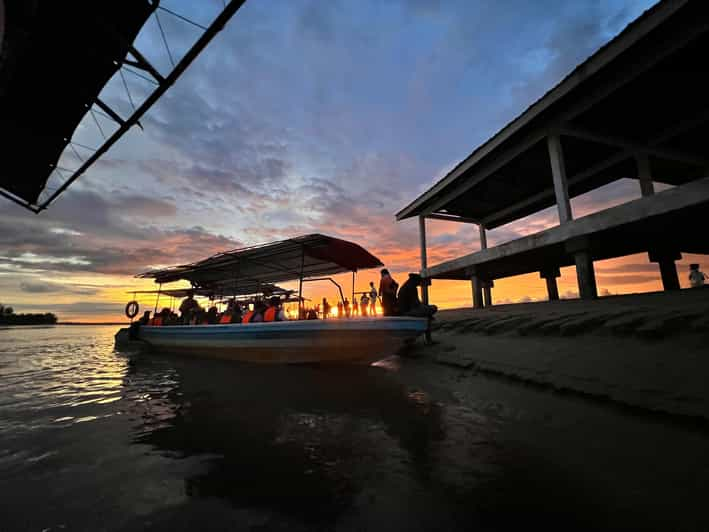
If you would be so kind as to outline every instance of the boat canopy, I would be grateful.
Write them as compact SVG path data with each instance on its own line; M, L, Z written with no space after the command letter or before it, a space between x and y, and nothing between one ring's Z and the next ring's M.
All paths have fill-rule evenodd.
M224 286L217 292L213 289L201 288L185 288L169 289L128 291L129 294L159 294L177 298L182 298L186 297L191 293L196 296L212 298L217 297L229 297L252 296L262 295L273 296L290 296L295 290L290 290L271 284L261 284L257 286L253 283L243 282L234 287Z
M321 234L310 234L290 239L222 252L197 262L141 273L137 278L152 278L158 283L168 283L186 279L196 288L208 289L220 294L227 289L249 285L262 292L263 285L301 279L309 279L382 266L382 261L357 244Z

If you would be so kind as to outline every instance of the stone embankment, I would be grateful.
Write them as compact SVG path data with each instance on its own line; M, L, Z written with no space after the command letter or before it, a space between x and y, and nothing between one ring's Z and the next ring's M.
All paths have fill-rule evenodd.
M496 306L481 310L463 309L440 311L433 326L434 346L417 345L410 353L439 363L515 379L655 411L709 420L709 288L674 292L605 297L595 301L567 300L562 301Z

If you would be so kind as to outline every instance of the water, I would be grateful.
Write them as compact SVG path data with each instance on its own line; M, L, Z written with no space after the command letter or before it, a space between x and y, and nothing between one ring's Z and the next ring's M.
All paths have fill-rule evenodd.
M537 524L551 528L602 529L707 530L709 523L704 510L709 478L709 432L703 427L690 427L550 393L409 360L394 361L368 368L268 367L163 356L130 355L113 352L113 327L59 327L0 330L0 530L355 530L495 530Z

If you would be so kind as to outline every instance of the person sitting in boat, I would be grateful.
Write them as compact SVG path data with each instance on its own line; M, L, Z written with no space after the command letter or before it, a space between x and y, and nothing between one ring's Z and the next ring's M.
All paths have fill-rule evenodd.
M282 307L281 302L279 298L274 296L269 301L269 305L266 309L263 314L263 321L267 322L278 321L286 321L287 319L284 309Z
M245 313L242 319L243 324L255 323L264 321L264 313L267 309L267 305L262 301L257 301L254 305L254 309Z
M151 311L149 310L145 310L143 316L137 321L142 325L147 325L150 323L151 317L150 319Z
M226 324L241 323L243 315L242 314L242 309L239 303L234 299L228 301L226 310L221 316L219 320L219 324Z
M170 325L169 319L170 317L170 308L165 307L150 320L150 325L159 326Z
M208 310L204 317L204 324L217 324L219 320L218 311L217 307L213 304Z
M192 323L198 312L202 310L198 302L194 298L194 292L190 290L187 294L187 298L183 300L179 308L180 314L181 319L183 324L188 324Z
M359 305L361 316L366 317L368 313L369 303L369 298L366 292L364 292L361 297L360 300L360 307Z
M423 286L424 280L419 274L414 273L410 273L408 279L401 287L398 292L398 311L401 316L424 317L430 317L437 312L437 306L422 303L419 298L418 287Z
M398 284L391 276L387 269L382 269L379 291L379 297L381 298L382 312L384 316L392 316L396 314L397 296Z

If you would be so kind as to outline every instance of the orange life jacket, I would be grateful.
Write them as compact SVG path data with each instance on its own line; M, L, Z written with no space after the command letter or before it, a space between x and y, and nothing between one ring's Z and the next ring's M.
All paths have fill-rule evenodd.
M263 317L263 321L266 322L271 322L276 321L277 315L278 310L277 307L271 306L269 307L268 307L264 313Z
M224 313L221 317L219 321L220 324L230 324L231 322L232 317L230 313Z
M246 324L250 323L251 320L255 313L254 311L249 311L243 316L242 320L242 324Z
M162 326L163 324L163 320L162 316L158 315L153 318L151 324L154 326Z

